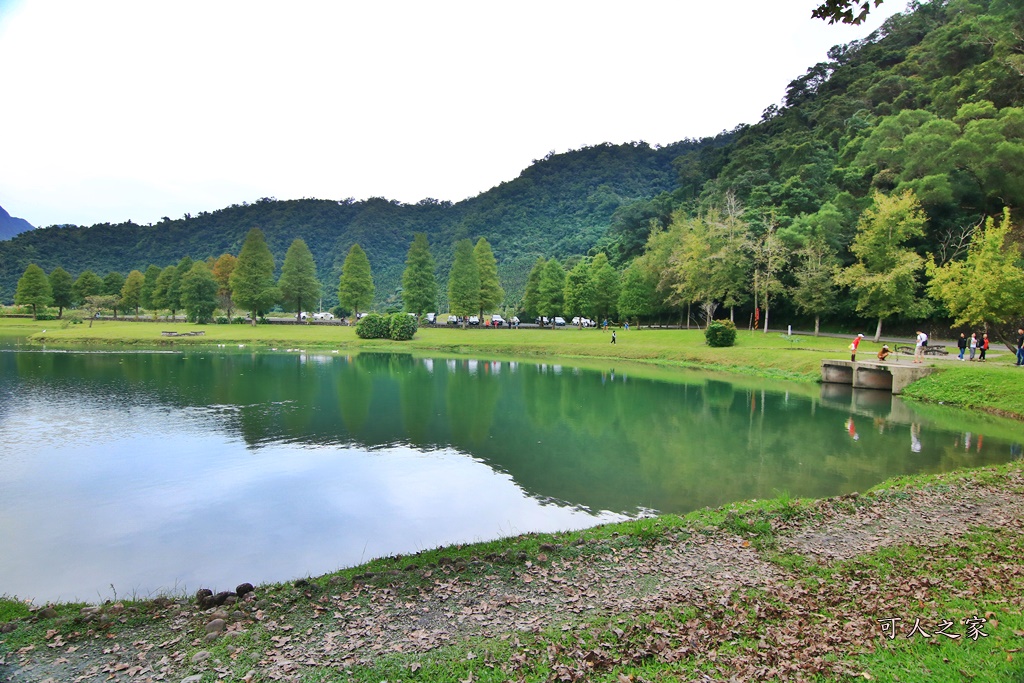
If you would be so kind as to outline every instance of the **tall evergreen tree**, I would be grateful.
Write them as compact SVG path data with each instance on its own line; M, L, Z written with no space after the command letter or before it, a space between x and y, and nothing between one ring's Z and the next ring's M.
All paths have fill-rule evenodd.
M38 317L38 306L47 307L53 302L52 291L49 279L43 270L37 265L33 263L28 266L18 282L15 298L15 303L19 305L27 305L32 307L33 317Z
M73 305L73 280L68 272L62 268L58 266L50 273L49 278L53 299L53 305L59 307L58 318L62 318L63 310Z
M456 243L453 264L449 274L448 295L451 312L464 318L477 312L480 306L480 283L479 266L475 257L473 243L468 239L463 239Z
M344 261L340 278L338 294L340 304L345 307L350 308L357 318L361 308L364 309L372 303L375 291L369 259L363 249L357 244L353 244Z
M141 304L142 294L142 290L145 279L144 275L138 270L132 270L129 274L124 283L119 294L122 308L123 311L134 310L136 319L138 318L138 311Z
M322 286L316 276L316 265L311 252L304 241L297 237L292 243L287 251L278 285L282 301L296 304L296 321L301 320L304 303L308 306L318 300L322 293Z
M253 323L274 305L279 296L274 277L274 259L261 230L253 227L248 233L239 254L235 268L230 277L230 282L233 300L238 306L251 312Z
M474 258L477 263L480 282L479 307L479 314L482 318L485 311L494 309L500 305L505 297L505 292L501 286L497 270L497 263L489 242L481 236L474 247Z
M414 238L407 255L406 264L402 279L402 294L404 311L420 315L434 310L437 298L437 284L435 274L436 265L430 250L426 233L415 233Z

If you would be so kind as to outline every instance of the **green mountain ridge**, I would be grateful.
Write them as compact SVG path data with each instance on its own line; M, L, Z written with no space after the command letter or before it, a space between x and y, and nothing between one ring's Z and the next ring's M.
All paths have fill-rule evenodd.
M538 159L516 178L459 203L427 199L412 205L376 198L359 201L266 199L147 226L130 223L44 228L0 243L0 301L10 301L24 268L33 261L49 272L59 265L75 275L88 268L99 274L173 264L186 254L195 260L237 252L249 228L262 228L280 269L287 246L300 236L313 252L324 289L324 306L334 302L342 261L352 243L359 243L370 257L379 306L397 303L404 260L414 232L426 232L437 263L442 293L457 239L486 237L494 251L509 305L521 299L526 276L538 256L565 260L604 250L619 268L641 254L653 229L666 226L681 212L694 216L734 201L755 235L771 222L794 253L812 231L825 233L845 264L852 260L849 249L860 213L872 203L872 194L914 190L929 218L924 236L913 246L921 254L957 258L956 239L985 218L1010 207L1018 232L1024 190L1024 0L939 0L912 4L909 12L891 17L880 30L861 41L834 47L825 60L789 83L782 106L768 106L760 122L709 138L653 147L645 143L603 144ZM856 316L846 300L835 316Z

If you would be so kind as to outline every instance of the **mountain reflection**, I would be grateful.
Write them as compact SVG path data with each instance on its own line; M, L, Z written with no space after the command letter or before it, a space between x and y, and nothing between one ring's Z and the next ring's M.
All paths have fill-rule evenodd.
M253 450L281 442L315 447L354 446L369 449L404 446L424 451L451 449L467 454L508 475L530 495L592 509L634 513L641 508L677 513L739 499L769 497L785 491L795 496L824 496L865 489L889 476L1003 462L1020 452L1011 441L943 424L884 392L858 392L836 385L823 385L820 396L791 395L769 383L739 386L699 373L683 373L673 382L636 380L621 372L580 370L558 364L418 358L401 353L313 354L194 351L182 354L52 353L0 353L2 391L36 392L50 400L89 403L107 410L120 429L131 429L131 407L145 406L188 410L210 428L236 435Z

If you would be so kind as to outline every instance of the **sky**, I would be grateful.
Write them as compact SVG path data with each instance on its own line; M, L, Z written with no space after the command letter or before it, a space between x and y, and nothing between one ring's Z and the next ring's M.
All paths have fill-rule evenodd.
M443 0L306 1L216 0L149 2L127 0L0 0L0 206L37 226L127 221L145 224L270 197L335 199L381 197L412 204L427 197L458 202L516 177L537 158L591 145L643 141L653 145L706 136L759 120L765 107L781 103L787 84L825 57L830 46L863 38L907 4L905 0L886 0L862 27L831 25L809 17L818 0L619 0L521 0L517 3Z

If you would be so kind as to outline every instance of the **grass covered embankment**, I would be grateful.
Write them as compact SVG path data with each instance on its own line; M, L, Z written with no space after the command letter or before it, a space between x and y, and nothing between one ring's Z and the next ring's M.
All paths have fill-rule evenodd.
M708 348L701 330L638 329L616 329L617 344L610 344L610 333L595 329L506 329L422 327L411 342L358 339L354 327L315 325L195 325L186 323L109 321L64 326L58 321L35 322L30 320L0 318L0 336L23 336L35 343L63 346L106 344L140 347L182 348L218 344L255 350L318 349L397 351L423 354L470 355L482 358L556 358L605 363L634 362L654 367L707 369L769 378L809 383L819 381L821 360L848 357L848 338L824 337L741 331L733 348ZM927 362L944 370L912 385L904 394L910 398L978 410L1016 419L1024 419L1024 370L1012 367L1013 355L1004 349L992 349L987 363L957 363L954 354L944 358L930 357ZM880 345L866 339L861 344L859 358L872 361ZM202 337L162 337L162 330L182 332L203 331ZM910 363L910 356L900 356L897 362Z
M779 498L564 533L523 536L384 559L314 579L258 587L254 594L221 608L202 609L186 597L109 603L97 609L69 604L34 610L18 602L0 601L0 680L343 681L554 681L802 680L1017 681L1024 673L1020 644L1024 629L1024 569L1018 560L1024 548L1024 471L1020 462L1000 467L891 480L869 493L815 501Z

